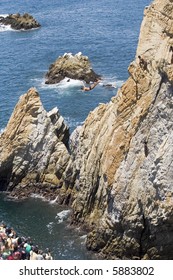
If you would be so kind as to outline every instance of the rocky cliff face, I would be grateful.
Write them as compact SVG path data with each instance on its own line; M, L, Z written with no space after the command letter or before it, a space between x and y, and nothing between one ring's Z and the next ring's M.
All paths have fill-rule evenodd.
M38 92L33 87L25 94L21 96L19 101L15 108L4 132L0 136L0 190L5 190L14 192L14 196L27 196L27 192L29 193L33 192L33 187L37 188L37 193L39 193L39 189L42 189L41 193L45 195L45 187L52 187L52 197L57 190L61 185L62 175L69 159L69 155L66 146L68 141L69 133L68 128L59 113L57 107L47 113L44 108L40 100Z
M66 170L66 180L64 184L67 188L71 185L77 193L73 204L74 214L73 218L75 223L84 223L88 225L90 231L87 240L87 248L99 252L108 258L120 258L173 259L173 165L172 161L173 155L173 147L172 143L173 135L173 62L172 58L173 34L173 0L157 0L145 9L135 60L129 66L129 78L108 105L102 104L89 114L84 124L71 139L72 145L72 157Z
M88 116L83 126L77 128L70 137L70 154L67 149L68 141L68 130L56 108L48 113L44 110L37 92L34 88L21 97L4 132L0 136L0 188L11 190L13 195L32 192L33 188L42 189L43 195L47 195L44 187L49 186L53 195L60 193L67 203L72 195L73 223L86 225L89 231L87 239L87 248L98 252L106 258L135 259L173 259L173 147L172 143L173 135L173 0L155 0L150 6L145 9L135 60L129 65L129 78L108 104L101 104L92 112Z

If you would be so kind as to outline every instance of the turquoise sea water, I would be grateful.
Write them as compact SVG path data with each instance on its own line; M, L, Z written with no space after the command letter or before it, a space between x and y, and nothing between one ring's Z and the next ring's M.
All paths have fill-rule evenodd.
M31 87L36 87L40 94L44 107L49 110L57 106L72 131L85 120L89 112L102 102L109 102L110 98L116 94L117 89L105 89L101 84L92 91L83 93L78 85L67 86L64 84L60 86L54 85L44 85L44 77L49 66L59 56L67 52L76 53L81 52L89 57L94 70L103 77L104 83L116 82L118 88L128 77L128 65L134 59L144 7L150 4L149 0L71 0L39 0L21 1L1 0L0 5L0 14L19 13L29 12L40 22L42 28L31 31L13 31L8 28L0 27L0 132L5 127L20 95L24 93ZM4 219L21 233L32 236L36 243L40 242L43 247L47 241L57 259L79 259L92 258L85 250L83 241L75 230L73 235L68 227L66 219L61 223L57 222L56 215L66 209L60 209L55 206L37 199L32 199L26 202L14 202L6 200L0 195L0 220ZM68 212L63 212L63 216L68 217Z

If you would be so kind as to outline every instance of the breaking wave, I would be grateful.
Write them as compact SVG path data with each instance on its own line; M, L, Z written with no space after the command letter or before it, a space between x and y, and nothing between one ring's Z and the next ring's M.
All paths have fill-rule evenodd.
M53 221L49 222L46 226L48 230L49 234L52 234L57 224L60 224L67 220L68 217L71 211L72 210L64 210L60 212L55 216L55 221Z
M6 129L2 128L0 130L0 136L4 131Z
M44 201L47 201L44 196L43 196L39 194L32 193L30 196L32 198L36 199L40 199Z
M60 89L65 90L69 88L73 88L77 87L79 88L84 85L82 81L73 79L65 78L59 83L57 84L45 84L45 79L43 78L36 78L38 79L33 79L33 80L37 87L41 88L42 90L53 89L57 90Z
M64 210L60 212L56 215L55 219L56 218L57 219L57 223L59 223L59 224L65 221L68 217L71 211L72 210Z
M8 31L12 31L13 30L10 25L5 25L0 23L0 32ZM8 16L8 14L0 14L0 18L3 17L4 18Z
M124 82L123 80L118 80L116 76L104 76L99 84L102 86L106 86L109 85L113 88L117 88L121 87Z
M0 32L11 31L15 31L10 27L12 26L8 25L0 24Z
M80 89L84 84L84 82L80 80L71 79L66 77L60 83L56 84L45 84L45 79L43 78L36 78L31 80L35 83L35 86L43 90L54 89L55 91L58 90L59 92L62 91L66 91L66 90L75 88ZM117 78L115 77L102 77L102 78L99 84L101 86L105 86L109 85L113 88L117 88L121 87L124 82L123 80L117 80Z
M67 127L73 128L77 128L75 127L80 126L84 124L84 121L77 121L77 119L70 117L72 118L68 117L64 117L65 123L69 126Z

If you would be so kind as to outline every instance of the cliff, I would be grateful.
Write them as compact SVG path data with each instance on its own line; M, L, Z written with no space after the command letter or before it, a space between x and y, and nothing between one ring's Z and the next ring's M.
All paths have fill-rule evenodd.
M38 92L32 87L27 93L21 96L15 108L4 132L0 136L0 190L11 191L11 195L14 195L18 197L25 197L33 192L39 193L46 196L49 188L51 191L49 195L53 198L55 198L59 191L61 184L62 176L69 159L68 149L66 148L69 135L69 131L63 119L60 115L57 108L54 108L51 112L46 112L41 102Z
M107 104L102 104L89 114L84 124L71 138L72 157L66 170L64 187L72 186L76 192L73 204L73 222L87 225L89 229L87 240L87 248L96 251L108 258L151 259L173 259L173 185L172 166L173 150L172 142L173 136L173 64L172 58L173 34L173 2L168 0L157 0L145 9L135 60L129 65L129 78L111 101Z
M155 0L150 6L145 8L135 60L129 65L129 78L119 90L116 96L107 104L100 104L94 111L90 113L82 126L77 128L70 137L69 148L68 145L69 137L67 128L57 109L46 112L35 89L31 89L20 98L5 130L0 136L0 190L11 191L11 194L20 197L29 195L32 191L46 195L49 188L49 197L56 198L59 203L71 201L73 210L72 223L84 226L88 229L86 248L97 252L102 256L109 259L173 259L173 182L172 169L173 147L172 143L173 135L173 21L172 13L173 9L173 0Z

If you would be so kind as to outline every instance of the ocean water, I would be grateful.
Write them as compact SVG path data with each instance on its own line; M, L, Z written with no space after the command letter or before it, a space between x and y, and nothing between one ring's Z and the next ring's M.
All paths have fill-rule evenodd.
M57 106L61 114L72 131L86 119L88 113L100 103L106 103L116 94L117 90L128 77L128 65L134 59L137 45L144 7L150 4L150 0L61 0L38 0L22 1L0 0L0 14L20 13L29 12L39 21L42 27L31 31L13 31L8 27L0 26L0 133L4 129L21 94L25 93L30 87L36 87L46 110L49 110ZM0 220L4 219L22 233L30 236L43 246L51 236L50 246L56 258L73 259L92 258L86 251L78 233L74 231L74 237L72 241L71 229L67 227L67 220L58 222L57 213L68 210L57 209L57 206L45 202L35 203L35 198L23 203L4 200L4 196L0 196ZM45 85L44 78L49 66L59 56L66 52L76 53L81 52L89 57L93 68L98 74L102 75L103 83L110 83L115 82L117 87L112 89L107 89L100 84L90 92L81 92L79 82L74 82L69 85L65 83L58 85ZM45 223L41 223L40 216L45 218ZM36 212L30 216L31 209ZM68 216L68 212L63 212L63 214ZM18 208L26 210L21 212ZM25 223L20 224L24 219ZM63 234L66 238L62 238Z
M29 199L22 201L9 200L4 194L0 194L0 222L5 221L7 225L13 227L19 235L19 236L30 237L34 244L40 246L38 247L44 251L46 248L50 248L52 255L55 260L58 259L76 259L74 260L83 259L94 259L94 255L90 252L86 250L85 245L86 237L86 233L73 228L68 224L70 224L69 220L70 218L71 210L63 207L58 206L54 203L47 202L40 198L36 196L32 197Z

